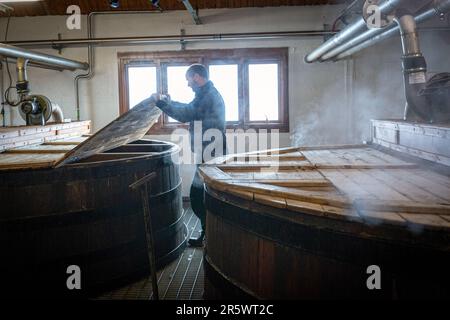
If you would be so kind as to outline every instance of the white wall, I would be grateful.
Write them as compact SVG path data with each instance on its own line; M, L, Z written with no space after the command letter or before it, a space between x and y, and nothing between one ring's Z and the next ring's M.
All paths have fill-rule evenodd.
M323 42L321 37L308 38L232 41L215 41L188 43L187 49L239 48L254 47L289 47L289 103L290 133L281 134L279 146L353 143L357 143L370 138L369 122L371 118L402 117L404 105L401 68L401 48L399 39L395 38L360 53L354 59L335 63L304 64L303 57ZM342 6L316 6L309 7L242 8L237 9L201 10L200 15L204 25L194 25L187 11L174 11L148 15L99 16L95 18L95 37L176 35L183 28L187 34L313 30L322 30L324 23L331 24ZM92 120L94 130L100 129L119 115L118 73L117 53L129 51L149 51L180 50L180 44L153 44L140 46L100 47L95 48L95 75L92 80L81 80L81 118ZM66 25L66 16L11 18L8 40L56 39L59 32L63 39L86 37L86 16L82 21L83 30L67 30ZM33 93L42 93L61 105L67 117L76 119L73 77L76 73L67 71L59 72L33 68L29 68L29 78ZM422 33L422 46L431 70L441 71L450 70L450 32L427 32ZM62 57L87 61L87 49L83 47L62 49ZM184 195L191 178L192 168L184 168L183 173L185 182ZM18 124L23 120L14 111L6 117L9 123ZM448 18L444 21L435 21L430 25L440 27L449 26ZM4 35L6 19L2 18L0 22L0 38ZM57 54L54 49L38 50L43 52ZM171 139L171 136L158 136L157 139ZM14 66L10 66L15 79ZM4 72L4 81L8 82Z

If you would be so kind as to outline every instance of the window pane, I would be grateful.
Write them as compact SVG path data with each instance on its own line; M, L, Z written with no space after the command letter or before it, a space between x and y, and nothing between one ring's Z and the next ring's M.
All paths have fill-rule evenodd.
M210 79L221 94L224 100L226 113L225 116L226 121L239 121L238 106L238 64L233 64L231 65L209 65L209 73Z
M195 95L191 88L187 86L187 81L185 75L187 70L189 66L167 66L167 74L168 92L170 95L172 100L185 103L189 103L193 100ZM169 117L169 122L177 122L177 121Z
M279 120L278 109L278 64L249 64L249 113L250 121L262 121L271 120L275 121Z
M130 109L146 98L150 97L151 94L157 92L157 84L156 67L129 67L128 72L129 104Z

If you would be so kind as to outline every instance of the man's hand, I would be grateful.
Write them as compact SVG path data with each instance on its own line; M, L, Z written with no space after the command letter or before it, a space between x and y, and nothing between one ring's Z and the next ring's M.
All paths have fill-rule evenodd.
M161 98L162 94L156 93L154 93L149 97L156 102L157 101L161 100Z
M168 95L166 95L158 93L153 93L150 97L156 101L160 101L160 100L165 102L168 103L170 102L170 96Z

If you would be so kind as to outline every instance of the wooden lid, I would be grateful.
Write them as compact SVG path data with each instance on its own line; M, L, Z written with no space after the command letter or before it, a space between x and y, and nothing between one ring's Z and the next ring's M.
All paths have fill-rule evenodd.
M61 159L55 165L55 167L60 167L66 164L73 163L99 153L104 152L140 139L144 136L161 115L161 110L154 105L143 104L139 104L120 116L86 140L70 151Z
M414 162L407 162L367 146L333 146L335 147L293 148L275 151L236 155L230 155L217 159L201 167L201 173L209 189L218 190L220 195L231 194L240 198L269 206L312 215L373 225L393 225L405 227L413 230L429 229L450 231L450 180L449 175L435 172Z

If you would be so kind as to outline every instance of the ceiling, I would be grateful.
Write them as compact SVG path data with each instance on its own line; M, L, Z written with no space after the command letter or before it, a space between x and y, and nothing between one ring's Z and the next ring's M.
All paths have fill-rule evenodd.
M6 4L14 9L13 16L28 16L51 15L65 15L67 7L71 5L79 5L83 15L95 11L103 11L112 10L109 5L109 0L44 0L39 2L17 3L8 3ZM231 8L250 7L264 7L287 6L310 5L335 4L348 2L350 0L218 0L214 1L208 0L190 0L191 5L195 9ZM117 10L157 10L151 5L149 0L119 0L120 6ZM185 10L184 4L178 0L161 0L159 4L163 10ZM2 11L0 15L5 15Z

